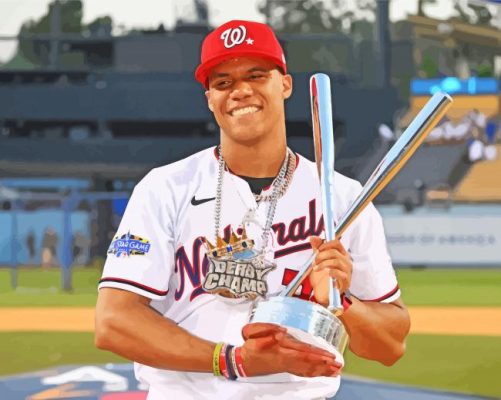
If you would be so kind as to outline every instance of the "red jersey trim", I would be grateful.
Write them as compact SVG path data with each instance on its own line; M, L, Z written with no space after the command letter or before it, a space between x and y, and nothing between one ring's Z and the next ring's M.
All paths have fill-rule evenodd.
M142 284L132 281L126 279L111 277L106 277L101 279L100 278L99 284L106 282L112 282L124 284L127 284L146 291L153 294L161 296L165 296L168 292L168 290L166 291L161 291Z

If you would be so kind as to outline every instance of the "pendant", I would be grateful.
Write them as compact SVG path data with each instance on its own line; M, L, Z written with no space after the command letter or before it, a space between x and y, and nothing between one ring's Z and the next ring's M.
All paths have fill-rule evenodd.
M212 245L205 237L204 242L207 251L206 253L209 263L208 270L202 285L203 289L207 292L224 296L230 294L230 297L245 298L253 300L259 296L265 298L268 291L268 286L266 280L266 275L275 268L277 264L267 261L263 252L256 251L254 248L254 240L247 238L244 226L241 238L232 232L228 243L218 236L216 246Z
M248 225L249 225L253 224L258 226L259 228L264 229L264 228L259 220L257 213L257 208L250 208L245 214L242 221L242 225L244 228Z

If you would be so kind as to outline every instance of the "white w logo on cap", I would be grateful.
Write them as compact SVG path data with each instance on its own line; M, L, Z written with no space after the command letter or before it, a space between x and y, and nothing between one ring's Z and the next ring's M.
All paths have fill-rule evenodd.
M245 26L241 25L236 28L230 28L226 30L222 33L220 38L224 41L225 48L231 48L242 43L246 37L246 30Z

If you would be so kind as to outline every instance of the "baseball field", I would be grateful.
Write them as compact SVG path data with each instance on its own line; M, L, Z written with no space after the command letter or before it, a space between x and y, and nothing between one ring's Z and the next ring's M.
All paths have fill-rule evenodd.
M345 373L390 382L491 396L501 398L501 382L498 377L501 370L501 269L452 269L401 269L397 271L404 301L409 307L412 319L412 331L407 343L407 353L395 366L388 368L369 361L359 359L348 352ZM31 371L58 365L121 362L120 357L95 349L93 343L93 308L96 298L96 287L100 274L99 267L74 268L73 284L74 290L71 294L59 292L61 274L58 269L21 268L18 273L18 286L15 291L10 288L10 273L8 269L0 268L0 352L2 360L10 360L0 364L0 376Z

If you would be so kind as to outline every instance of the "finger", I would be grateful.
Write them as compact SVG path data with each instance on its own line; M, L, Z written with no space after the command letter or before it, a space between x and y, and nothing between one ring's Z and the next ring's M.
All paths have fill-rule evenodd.
M343 272L351 275L352 271L352 265L351 261L344 258L339 259L330 259L324 260L314 265L313 270L314 273L328 269L332 269L339 270Z
M319 272L326 269L343 270L343 266L342 262L338 259L327 259L315 264L314 268L313 266L313 271L315 272Z
M326 375L332 377L336 377L340 375L341 375L342 371L342 367L340 368L331 368L330 371L330 375Z
M325 369L334 368L340 368L341 364L332 357L323 356L318 354L307 353L289 349L280 348L279 352L277 354L283 364L287 368L296 368L296 366L299 370L310 369L316 367Z
M313 271L310 278L310 281L314 287L314 291L318 289L317 285L322 285L328 275L335 280L336 285L340 292L344 292L349 288L351 281L351 272L343 270L338 264L336 260L331 260L329 261L325 261L318 266L318 270Z
M302 354L298 357L302 357L302 359L306 362L310 364L317 364L320 366L328 366L336 368L338 368L342 367L342 364L338 361L336 361L336 356L333 354L331 352L329 357L325 356L317 355L318 354L305 353L307 354Z
M311 271L309 275L309 279L312 286L315 288L318 283L321 282L329 276L329 270L327 269L322 269L324 270L316 271Z
M317 264L325 260L332 259L346 259L346 255L342 254L338 249L325 249L327 250L323 250L319 251L315 259L315 264Z
M308 354L313 354L331 357L332 353L320 348L299 340L290 335L286 335L280 340L279 344L283 349L293 350L307 353Z
M325 261L318 265L318 269L313 272L316 273L325 273L325 271L328 271L328 274L332 277L347 278L349 274L351 277L351 272L347 270L343 264L336 260L329 260Z
M337 361L323 360L317 356L313 355L303 354L292 351L285 351L285 349L281 355L282 360L287 367L288 372L301 376L313 377L314 376L335 376L339 374L343 365Z
M249 347L256 351L262 351L270 348L278 344L280 339L276 339L275 335L270 335L272 336L267 336L254 339L250 339L245 343L249 343Z
M242 329L242 337L246 340L250 338L254 338L266 336L281 332L285 333L286 329L277 324L265 323L250 323L245 325Z
M331 359L335 360L336 355L328 351L320 348L298 340L289 335L285 335L278 343L283 349L292 350L305 353L312 356L325 357L330 360Z
M339 271L335 271L336 273L334 274L334 270L330 270L328 274L332 277L331 278L335 279L335 283L339 292L343 293L350 287L350 283L347 274L343 273Z
M341 368L330 366L316 365L313 367L310 366L310 371L307 372L304 376L310 377L323 376L335 377L340 375L341 372Z
M322 244L324 241L324 240L317 236L310 236L309 240L313 250L317 250Z
M331 249L335 249L339 251L341 253L346 255L348 253L347 252L343 245L338 238L337 240L328 241L324 241L320 246L319 250L321 251Z

